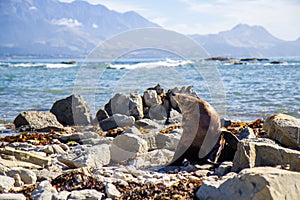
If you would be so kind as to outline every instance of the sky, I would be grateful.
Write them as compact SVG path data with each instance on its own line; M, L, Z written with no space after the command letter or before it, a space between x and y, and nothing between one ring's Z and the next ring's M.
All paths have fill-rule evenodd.
M85 0L92 4L101 4L112 10L120 12L135 11L149 20L158 24L164 28L184 34L212 34L228 30L241 23L252 25L260 25L266 28L272 34L280 39L292 41L300 38L300 0L150 0ZM70 2L73 0L60 0L66 2Z

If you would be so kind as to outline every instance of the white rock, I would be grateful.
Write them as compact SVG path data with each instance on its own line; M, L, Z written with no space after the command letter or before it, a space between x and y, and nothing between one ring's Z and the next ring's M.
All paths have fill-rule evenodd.
M0 175L0 190L1 194L3 192L7 192L12 188L14 187L15 180L13 180L15 179L7 176L4 176Z
M72 191L69 197L68 196L68 200L77 200L82 199L97 200L101 200L104 196L104 194L93 189L86 189L84 190L76 190Z
M105 189L107 197L113 199L118 199L121 195L121 194L113 184L109 183L107 184L106 185Z
M217 180L205 180L201 186L198 190L196 194L197 198L202 199L218 199L222 200L229 199L280 199L293 200L300 199L300 173L269 167L258 167L256 168L246 169L242 171L237 175L232 176L228 179L216 181Z
M44 180L38 184L36 189L32 191L31 196L32 194L33 199L49 200L53 200L52 199L53 194L57 194L57 192L56 190L51 184L48 180Z
M123 162L133 158L139 155L141 155L147 153L148 149L147 142L136 135L132 134L123 134L116 137L111 145L110 149L111 153L111 160L115 162Z
M105 165L109 164L110 160L110 149L109 145L105 144L99 144L101 145L97 145L90 147L89 147L82 145L74 148L73 150L59 156L58 159L59 161L72 168L87 167L95 168L104 166Z
M15 193L3 193L5 194L0 194L0 200L26 200L26 198L23 194Z
M19 174L20 177L22 181L26 184L32 184L36 183L37 179L36 174L30 170L23 168L19 167L16 167L12 168L12 169L8 171L7 175L11 177L14 177L15 174Z
M53 194L52 199L53 200L67 200L69 196L71 193L72 192L66 191L62 191L57 194Z

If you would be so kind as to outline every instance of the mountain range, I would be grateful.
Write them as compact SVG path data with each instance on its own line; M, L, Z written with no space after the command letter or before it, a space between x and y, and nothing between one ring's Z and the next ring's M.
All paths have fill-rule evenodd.
M121 13L109 9L101 5L93 5L81 0L77 0L70 3L66 3L55 0L6 0L0 2L0 57L23 56L48 57L84 57L100 42L119 33L137 28L156 27L160 26L146 19L134 11ZM261 26L251 26L244 24L239 24L230 30L221 32L217 34L201 35L188 35L205 48L208 53L212 56L226 56L235 57L250 56L254 57L285 56L300 56L300 38L295 41L286 41L276 38Z

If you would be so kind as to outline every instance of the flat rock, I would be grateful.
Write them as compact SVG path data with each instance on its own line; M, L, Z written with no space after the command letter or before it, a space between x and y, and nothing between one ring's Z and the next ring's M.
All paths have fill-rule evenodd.
M17 193L2 193L4 194L0 194L0 200L26 200L26 198L23 194Z
M0 193L7 192L12 188L14 187L15 180L13 180L15 179L7 176L4 176L0 175Z
M300 119L287 115L283 114L274 114L268 116L264 123L263 128L267 133L269 137L274 139L283 145L287 147L300 148Z
M7 155L13 155L15 159L19 161L28 162L41 167L46 167L50 165L51 164L51 160L50 157L43 156L37 153L20 150L15 149L10 147L6 147L4 148L0 148L0 153Z
M105 196L104 194L93 189L86 189L82 190L75 190L71 191L71 192L68 198L70 200L86 199L93 200L100 200Z
M99 144L101 145L97 145L90 147L83 145L76 147L70 151L66 152L68 153L63 154L58 157L58 160L66 165L71 168L89 167L94 168L101 167L110 163L110 149L109 145L105 144Z
M56 101L53 105L50 111L51 112L56 116L58 121L65 126L82 125L89 125L91 122L91 115L89 107L81 95L72 95L68 97L67 98Z
M103 120L99 123L99 125L102 129L103 131L107 131L115 128L120 127L122 128L128 126L132 126L134 124L135 120L135 118L134 117L120 114L114 114L108 118Z
M157 129L161 128L161 125L154 121L153 120L144 118L144 119L137 120L135 123L136 126L146 129Z
M197 198L202 199L219 199L223 200L228 199L283 199L292 200L300 198L300 173L269 167L256 167L258 168L245 169L239 173L239 174L227 179L218 181L214 180L204 181L198 190L196 194Z
M18 115L14 120L14 124L17 129L20 128L24 131L26 130L29 131L36 130L34 131L47 132L53 130L58 131L63 130L63 125L58 122L56 118L53 114L49 112L31 111L26 111L28 112L23 112Z
M130 159L132 159L139 155L147 153L148 149L148 147L147 142L138 136L133 134L127 134L118 135L113 141L110 148L111 154L111 159L113 162L117 162L117 163L126 161Z
M279 145L268 143L263 142L259 142L259 140L254 141L243 141L243 140L238 143L236 152L234 158L232 171L238 172L239 171L246 168L251 168L261 166L275 166L279 165L287 168L291 170L300 172L300 151L293 150L279 146Z

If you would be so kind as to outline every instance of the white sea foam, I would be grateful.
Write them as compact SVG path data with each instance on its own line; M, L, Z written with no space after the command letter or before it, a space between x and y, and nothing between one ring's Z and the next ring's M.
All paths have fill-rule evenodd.
M119 69L130 69L147 68L166 67L171 67L184 66L190 64L194 63L193 62L188 60L175 60L167 59L163 61L147 62L143 62L132 64L110 64L109 66L110 68Z
M47 63L46 66L46 68L68 68L78 66L75 64L69 64L55 63L57 64L53 63Z
M42 67L46 65L42 63L41 63L9 63L8 66L11 67Z

